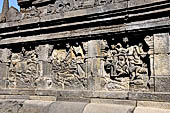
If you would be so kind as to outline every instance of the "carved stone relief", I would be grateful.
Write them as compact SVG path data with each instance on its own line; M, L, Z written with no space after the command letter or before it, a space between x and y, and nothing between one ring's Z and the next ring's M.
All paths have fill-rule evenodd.
M150 79L153 75L153 37L147 36L135 42L133 42L132 38L114 38L106 40L91 41L85 42L73 42L62 44L63 43L49 45L49 44L44 45L40 45L36 47L31 47L26 49L24 48L19 52L11 52L9 59L9 64L8 86L11 88L40 88L43 86L48 89L50 88L61 89L88 89L88 80L94 80L94 77L100 77L100 83L95 83L101 85L102 89L111 90L127 90L135 88L141 90L149 90L150 86ZM91 84L90 87L94 87L95 84Z
M22 14L24 14L23 19L25 19L33 17L38 17L39 16L41 12L34 6L31 7L27 8L29 9L25 9L24 13Z
M18 113L21 108L22 108L24 101L18 101L12 100L14 101L11 100L7 101L3 100L5 101L0 102L0 113Z
M49 15L49 14L62 13L74 10L81 9L85 8L98 6L107 4L112 3L112 0L56 0L54 4L50 4L44 7L42 11L42 8L38 8L34 6L31 6L27 8L22 8L20 13L16 8L13 7L9 8L6 15L0 15L0 24L1 22L12 21L19 21L24 19L28 19L34 17L39 17Z
M83 46L81 45L77 42L77 43L73 45L67 44L66 45L66 49L59 49L61 50L55 49L53 50L51 58L52 66L52 79L54 83L57 88L67 89L74 88L72 89L77 88L86 89L87 87L87 83L86 68L86 64L84 50Z
M107 4L112 3L112 0L57 0L53 6L52 4L48 6L48 12L50 13L54 13L65 12L69 11L83 8L92 7L100 5L104 5Z
M105 74L103 79L102 80L102 86L107 90L115 90L113 89L127 90L132 86L138 86L144 88L142 89L147 89L149 85L150 74L151 68L147 66L150 66L150 60L148 63L150 52L151 54L150 49L148 51L144 51L143 43L141 42L139 42L133 45L131 44L129 44L129 40L128 38L124 38L123 41L115 41L114 38L110 44L110 45L106 42L105 41L106 45L105 51L103 51L104 57L104 61L103 59L104 64L103 66L104 70L103 74ZM146 37L145 40L146 41L145 44L151 48L153 42L154 41L149 38Z
M9 85L10 88L14 88L18 87L23 88L33 88L37 86L37 84L39 77L38 65L37 52L35 48L35 50L33 49L29 51L26 51L25 48L22 48L22 51L19 53L12 53L10 58L9 75L8 77Z

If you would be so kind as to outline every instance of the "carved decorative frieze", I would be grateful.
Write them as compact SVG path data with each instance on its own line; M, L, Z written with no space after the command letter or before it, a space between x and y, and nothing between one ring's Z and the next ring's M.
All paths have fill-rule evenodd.
M47 9L49 10L46 12L53 13L60 13L69 11L74 10L80 9L84 8L97 6L101 5L105 5L113 2L111 1L113 0L58 0L55 2L56 3L52 5L52 4L49 5Z
M143 90L147 90L151 87L150 80L153 74L153 36L147 36L144 38L140 38L137 42L132 38L112 38L101 40L90 41L86 41L82 42L78 41L67 43L49 44L32 47L25 49L24 47L18 52L11 52L9 59L9 71L8 80L10 88L42 88L43 85L47 89L51 88L60 89L89 89L89 86L94 87L99 83L102 89L109 90L125 90L134 89ZM89 84L88 81L95 81L95 77L100 79L100 83L98 81L94 84Z
M54 4L47 4L49 5L42 7L44 8L39 8L35 6L31 6L27 8L22 8L20 13L16 8L12 7L6 11L6 12L5 16L4 14L0 15L0 24L1 22L12 21L17 21L34 17L38 17L45 16L51 14L62 13L74 10L82 9L91 7L95 7L98 6L112 3L112 0L56 0Z

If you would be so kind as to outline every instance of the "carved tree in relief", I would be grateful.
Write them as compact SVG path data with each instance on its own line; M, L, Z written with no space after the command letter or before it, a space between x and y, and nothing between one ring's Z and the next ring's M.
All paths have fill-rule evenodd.
M81 88L86 89L87 87L86 67L86 66L83 49L82 46L77 43L74 45L66 44L66 49L54 49L52 55L52 73L53 81L55 84L57 88L67 89L68 88Z
M135 45L129 45L129 41L128 38L124 38L123 41L124 45L121 45L123 44L118 42L113 44L112 45L111 43L109 49L107 46L106 49L108 49L105 53L104 65L104 69L106 73L106 77L104 79L105 82L103 88L104 86L107 90L120 89L128 90L130 86L141 86L145 88L143 89L147 89L149 84L148 83L150 74L149 76L149 74L150 70L148 62L146 62L146 59L149 59L149 54L143 50L143 43L139 43ZM147 44L149 43L147 42L146 42Z

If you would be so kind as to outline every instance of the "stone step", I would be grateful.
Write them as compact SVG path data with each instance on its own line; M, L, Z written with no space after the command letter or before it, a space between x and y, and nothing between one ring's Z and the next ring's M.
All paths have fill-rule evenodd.
M12 99L2 99L4 100L0 100L0 113L170 113L170 103L166 102L158 102L144 101L136 102L135 106L134 103L130 101L122 100L93 100L92 103L84 102L76 102L60 101L56 101L28 100L16 99L18 100ZM127 104L128 102L129 104L129 105Z

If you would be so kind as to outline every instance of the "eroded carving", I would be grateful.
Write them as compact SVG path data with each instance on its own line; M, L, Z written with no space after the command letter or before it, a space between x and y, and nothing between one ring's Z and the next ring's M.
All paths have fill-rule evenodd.
M19 21L24 19L28 19L34 17L40 17L45 16L50 14L61 13L67 12L69 11L81 9L85 8L94 7L102 5L104 5L112 3L112 0L56 0L55 3L51 4L47 4L49 5L42 7L44 8L38 8L37 6L33 6L33 5L27 8L22 8L20 13L16 8L12 7L8 8L8 2L5 2L4 7L5 5L4 12L6 13L2 13L0 16L0 24L1 22L12 21Z
M37 58L37 54L36 49L34 49L36 50L32 49L28 51L24 49L26 48L22 48L22 51L19 53L12 53L12 54L10 58L9 76L8 79L9 83L9 87L12 88L20 87L22 88L26 88L24 87L28 88L35 87L37 86L36 82L38 81L39 77L38 65Z
M113 2L111 1L113 0L98 0L95 2L99 5L105 5Z
M124 38L122 44L114 40L112 40L112 43L105 49L108 49L106 53L105 51L105 59L104 68L106 72L105 83L104 87L109 90L117 89L121 89L128 90L130 86L142 86L145 88L147 88L148 87L149 75L150 77L149 73L148 62L145 60L150 57L148 57L148 52L145 52L143 48L143 43L138 42L140 43L133 45L129 45L129 40L128 38ZM114 43L114 41L116 42L118 43ZM147 44L149 44L148 41Z
M16 101L12 100L14 101L1 101L0 104L0 113L18 113L20 109L21 109L23 105L23 101Z
M34 6L30 7L29 8L25 10L24 16L24 20L25 19L33 17L38 17L39 16L41 12Z
M65 89L70 88L87 88L87 84L86 69L85 56L83 51L83 47L78 43L77 43L73 45L67 44L66 45L66 49L65 49L60 50L54 49L52 55L52 69L53 81L57 87Z

